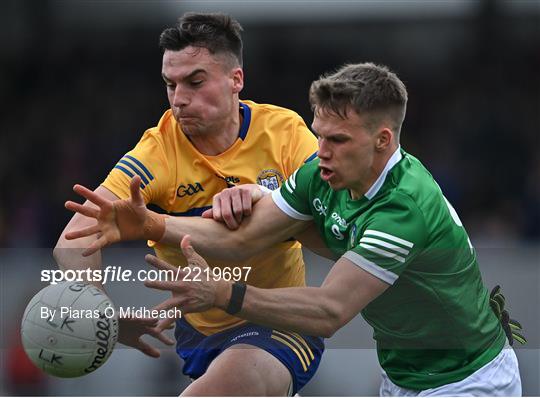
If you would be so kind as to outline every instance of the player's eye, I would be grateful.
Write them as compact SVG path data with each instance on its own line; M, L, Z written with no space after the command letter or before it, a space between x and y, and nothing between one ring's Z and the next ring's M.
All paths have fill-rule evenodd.
M165 83L167 88L168 89L174 90L176 86L174 83L170 83L167 82Z
M330 137L328 140L335 143L342 143L348 140L344 137Z
M190 82L191 85L195 87L202 85L203 81L204 80L194 80Z

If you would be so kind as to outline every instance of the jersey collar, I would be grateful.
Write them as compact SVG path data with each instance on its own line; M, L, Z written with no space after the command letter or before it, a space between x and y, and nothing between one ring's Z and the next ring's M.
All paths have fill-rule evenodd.
M395 151L387 162L382 172L375 182L364 195L370 201L378 192L382 186L385 180L388 173L392 168L394 166L402 159L402 155L400 149L401 149L399 145L396 151Z
M250 125L251 117L251 111L248 105L244 103L240 102L240 113L241 111L243 117L243 121L239 131L239 137L241 140L245 140Z

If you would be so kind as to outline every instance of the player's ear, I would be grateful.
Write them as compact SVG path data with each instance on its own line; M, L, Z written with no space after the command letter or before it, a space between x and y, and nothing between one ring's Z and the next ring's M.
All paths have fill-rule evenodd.
M386 127L384 127L375 134L377 134L376 138L375 147L377 151L383 151L387 149L392 143L393 141L394 135L393 131Z
M231 69L232 79L232 89L234 94L238 93L243 89L244 81L243 69L239 67Z

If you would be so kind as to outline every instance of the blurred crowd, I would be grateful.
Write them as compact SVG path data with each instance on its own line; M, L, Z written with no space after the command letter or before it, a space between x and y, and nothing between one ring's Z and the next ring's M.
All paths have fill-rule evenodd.
M242 98L289 107L301 114L309 125L312 118L307 98L310 82L321 74L346 62L370 61L387 64L406 82L409 92L409 108L402 135L402 147L420 159L429 168L460 215L473 239L497 242L540 241L540 155L537 130L540 120L540 40L538 15L504 15L501 10L487 2L477 15L465 17L355 19L353 15L342 21L260 22L239 20L244 26L245 65L245 87ZM17 14L17 26L12 37L3 39L9 48L2 54L0 166L0 247L52 247L70 215L63 207L64 201L75 197L71 190L74 182L96 187L125 152L134 146L144 131L156 124L168 105L160 74L161 55L157 47L157 39L162 29L174 23L177 16L173 15L160 26L137 24L101 28L98 20L91 30L61 27L43 6L33 9L29 6Z

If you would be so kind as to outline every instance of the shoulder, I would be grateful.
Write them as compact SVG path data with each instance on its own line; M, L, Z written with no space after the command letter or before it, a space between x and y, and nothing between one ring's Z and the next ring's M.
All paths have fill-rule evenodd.
M430 173L417 158L403 151L403 157L397 165L390 171L390 180L381 195L374 198L375 202L369 212L373 218L383 222L387 217L399 221L399 223L414 225L422 230L426 231L433 214L439 212L443 199L442 192Z
M164 112L157 125L148 129L143 133L140 143L145 143L150 145L154 145L167 146L174 137L178 135L174 133L176 128L176 121L170 109Z
M395 166L391 173L391 196L398 198L408 198L407 201L413 203L419 207L423 207L427 206L435 199L440 199L442 194L439 186L431 174L421 162L415 157L403 151L403 157L399 163Z

